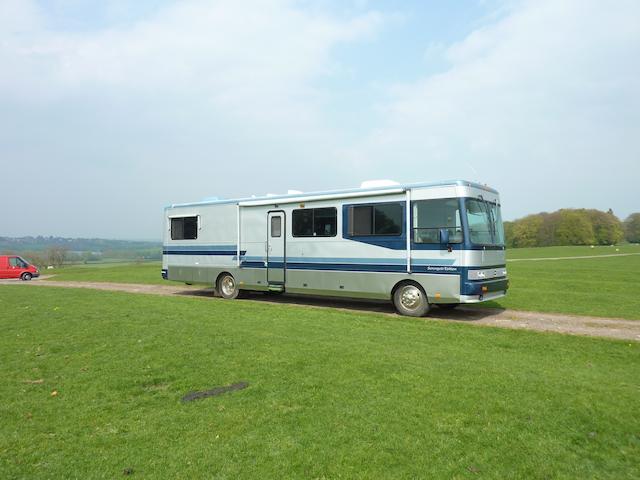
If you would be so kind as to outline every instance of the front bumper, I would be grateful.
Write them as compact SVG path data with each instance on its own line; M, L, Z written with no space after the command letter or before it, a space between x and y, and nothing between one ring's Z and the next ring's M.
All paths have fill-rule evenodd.
M506 293L509 287L509 283L508 278L501 278L501 279L478 281L464 281L461 286L461 295L474 296L480 295L487 296L492 293L498 292L502 292Z

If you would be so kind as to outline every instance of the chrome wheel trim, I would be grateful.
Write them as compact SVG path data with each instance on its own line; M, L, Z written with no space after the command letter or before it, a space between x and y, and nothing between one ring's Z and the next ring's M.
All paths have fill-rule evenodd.
M221 287L222 293L226 296L232 296L235 290L235 281L233 277L229 275L227 275L221 279Z
M406 285L401 288L400 295L400 302L403 308L410 311L415 311L422 307L424 303L424 297L420 289L413 285Z

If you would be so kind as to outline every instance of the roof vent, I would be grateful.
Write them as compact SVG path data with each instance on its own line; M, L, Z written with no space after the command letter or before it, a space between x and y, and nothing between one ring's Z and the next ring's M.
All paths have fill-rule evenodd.
M379 180L368 180L361 183L360 188L365 189L384 187L391 186L396 186L400 184L396 181L385 179L381 179Z

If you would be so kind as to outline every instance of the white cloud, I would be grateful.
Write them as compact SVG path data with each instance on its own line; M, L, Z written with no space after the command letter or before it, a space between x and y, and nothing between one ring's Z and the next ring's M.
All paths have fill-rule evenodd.
M31 0L0 0L0 164L18 166L25 181L7 185L0 192L1 205L14 205L4 223L12 228L4 234L37 233L148 237L157 231L161 207L169 202L188 201L212 195L240 195L292 188L326 188L349 185L368 178L392 178L403 181L459 177L488 182L502 191L507 217L569 206L609 208L623 215L634 209L635 183L640 174L640 51L640 3L629 0L610 3L573 0L507 1L457 45L443 45L435 38L406 64L432 62L449 67L419 80L386 88L369 70L363 81L380 88L366 89L354 103L323 80L366 69L366 63L338 64L334 52L342 46L404 26L394 20L403 13L382 14L357 8L339 16L328 14L323 2L256 0L252 2L187 0L173 3L146 14L98 29L62 30ZM16 203L13 198L23 198L24 184L48 198ZM367 97L375 113L364 119ZM350 120L336 125L338 115ZM59 222L61 211L70 220Z
M302 96L307 100L316 93L308 86L311 80L328 72L330 68L330 50L340 43L354 40L370 34L380 26L383 16L374 12L344 20L298 10L290 1L272 0L258 0L251 2L215 2L195 0L177 3L161 10L153 17L125 29L115 28L94 32L62 32L48 31L44 28L38 11L26 1L9 2L3 12L6 24L15 25L1 34L0 53L3 64L12 66L0 75L2 90L6 94L65 96L90 88L129 90L136 92L179 93L190 91L203 99L246 114L259 111L261 105L273 106L299 102Z
M388 101L379 103L386 115L386 121L364 141L346 153L356 164L402 180L450 177L467 177L491 183L503 191L507 213L512 216L529 213L533 210L577 206L612 207L621 214L639 206L631 204L632 179L640 176L640 32L637 21L640 16L640 3L632 1L618 2L538 0L516 4L501 18L474 31L462 41L447 48L444 54L450 66L444 73L429 76L415 83L393 86Z
M282 0L257 0L250 2L192 0L173 3L136 22L130 22L96 30L55 30L37 5L26 0L8 0L0 6L0 82L0 102L6 106L0 114L1 162L20 163L34 190L42 191L67 182L76 186L47 192L50 200L39 217L49 218L36 231L56 233L55 211L64 211L74 218L91 211L95 221L79 226L89 234L106 234L127 209L139 219L124 236L141 236L153 232L158 218L149 215L170 202L192 200L211 195L238 195L300 185L300 179L287 180L286 173L305 158L307 182L323 167L319 160L326 157L335 133L323 116L325 93L315 85L337 69L331 54L337 46L376 34L385 20L381 14L372 12L336 17L319 10L302 9L297 2ZM30 215L22 205L15 210L15 229ZM2 190L8 199L18 194L18 186ZM276 176L268 187L263 184L269 174Z

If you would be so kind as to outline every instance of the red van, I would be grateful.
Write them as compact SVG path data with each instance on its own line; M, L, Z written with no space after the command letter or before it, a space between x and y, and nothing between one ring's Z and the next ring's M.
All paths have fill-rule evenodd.
M0 279L19 278L22 280L27 281L39 276L39 271L35 266L30 264L19 256L13 255L0 255Z

